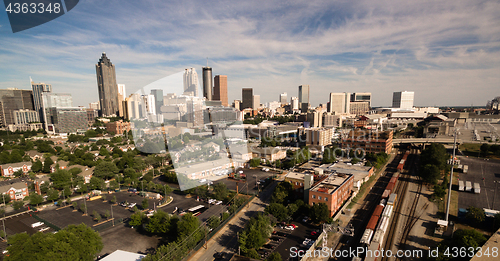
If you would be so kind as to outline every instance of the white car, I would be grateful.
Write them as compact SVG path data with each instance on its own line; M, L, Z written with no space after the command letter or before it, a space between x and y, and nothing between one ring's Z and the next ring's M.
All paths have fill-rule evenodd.
M138 204L136 203L132 203L127 206L130 208L132 208Z
M285 226L284 228L288 230L292 230L292 232L295 228L292 226Z

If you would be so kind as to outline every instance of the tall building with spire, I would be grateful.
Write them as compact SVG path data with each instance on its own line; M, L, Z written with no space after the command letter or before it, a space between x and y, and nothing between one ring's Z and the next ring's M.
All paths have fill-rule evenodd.
M207 66L208 67L202 67L203 81L203 97L207 98L206 99L206 100L211 101L212 99L212 90L213 86L212 81L212 68Z
M118 88L116 80L115 66L111 62L104 52L96 65L96 72L98 88L99 96L100 107L102 116L114 116L119 115L119 111Z
M228 99L227 80L227 76L225 75L218 75L214 77L214 87L213 100L217 101L221 101L222 106L228 107Z
M188 94L189 96L193 96L198 97L199 93L198 89L198 76L196 70L193 68L188 68L190 69L185 69L185 71L183 75L183 78L184 94ZM191 92L190 93L190 94L187 93Z

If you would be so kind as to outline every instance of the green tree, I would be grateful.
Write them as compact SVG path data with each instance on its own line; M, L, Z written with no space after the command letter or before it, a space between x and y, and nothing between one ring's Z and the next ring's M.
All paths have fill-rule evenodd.
M314 204L311 208L310 214L311 216L312 221L317 223L327 221L330 216L330 213L326 204L324 203L317 203L319 204Z
M482 223L485 219L485 214L484 209L471 206L467 209L467 211L466 218L470 220L472 222L476 224Z
M213 195L215 199L219 200L223 200L227 198L229 192L225 183L221 182L216 184L213 187Z
M105 184L104 180L98 177L94 176L92 176L88 185L91 190L103 190L105 188Z
M36 173L38 173L42 171L43 167L43 166L42 162L38 159L33 163L31 170Z
M271 202L276 203L284 204L285 203L289 200L292 195L293 191L293 187L291 183L289 182L283 181L278 184L275 189L272 196Z
M56 190L52 188L50 188L47 193L47 200L53 201L53 202L59 198L59 192Z
M38 233L31 235L24 233L16 234L8 238L8 249L9 255L5 257L5 260L17 261L20 260L54 260L58 261L67 260L71 260L94 261L98 253L102 250L103 246L102 240L99 234L84 224L79 225L70 225L55 234L49 233Z
M200 226L200 222L198 218L194 216L190 213L183 215L182 217L177 223L177 228L178 238L184 239L185 238L191 234Z
M37 194L38 193L32 193L29 197L29 199L30 205L35 206L35 205L37 206L43 202L43 198L42 196Z
M119 171L118 167L114 164L115 163L103 161L95 167L94 171L94 175L97 177L104 179L109 179L114 177Z
M57 169L55 172L50 174L50 178L53 184L53 187L57 189L62 189L63 187L68 185L71 184L72 175L66 170L61 169Z
M258 167L260 165L261 161L261 159L259 158L252 158L250 161L250 167Z
M282 259L281 255L277 252L272 252L274 253L271 253L267 259L267 261L282 261Z
M288 214L288 209L283 205L279 203L270 203L265 209L265 213L273 215L278 221L287 221L290 217Z
M146 226L146 231L150 232L151 233L163 235L167 234L172 228L172 224L176 224L176 218L172 217L160 209L159 209L150 217L149 221Z
M109 219L110 215L110 214L109 210L106 210L104 215L106 219Z
M24 173L25 172L21 169L18 170L14 172L14 176L17 178L22 176Z
M143 224L146 218L146 215L142 212L135 212L135 213L131 215L129 223L129 225L134 226L139 226Z
M144 198L142 202L142 209L144 210L149 208L149 200L146 198Z
M437 165L429 164L427 164L420 168L420 176L424 182L431 184L436 184L440 177L440 171Z
M43 167L42 170L43 173L50 173L51 171L51 165L55 164L54 163L50 157L46 157L44 161Z
M457 246L455 247L470 249L468 248L473 246L474 250L478 250L475 248L481 247L486 241L487 240L485 236L481 233L477 231L472 229L468 230L464 230L460 229L456 231L455 232L453 236L453 246Z
M210 216L207 221L208 226L212 229L213 229L217 228L220 224L220 218L216 216Z
M117 201L117 200L116 196L113 196L111 200L111 203L115 204Z
M22 208L24 206L24 202L21 200L16 200L12 202L12 207L13 205L14 210L18 210Z

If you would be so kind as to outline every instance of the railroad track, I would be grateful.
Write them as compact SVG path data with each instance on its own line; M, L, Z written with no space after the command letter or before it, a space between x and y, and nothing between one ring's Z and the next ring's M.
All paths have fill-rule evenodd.
M396 193L398 196L395 208L393 212L393 219L390 223L389 230L385 232L387 233L387 238L384 244L383 243L383 248L387 250L391 249L394 242L395 230L397 226L401 212L402 207L405 199L406 193L411 175L408 170L404 169L400 175L397 185L393 193ZM413 154L409 154L408 160L410 164L405 164L411 168L415 163L416 156ZM389 260L385 256L382 260L383 261Z

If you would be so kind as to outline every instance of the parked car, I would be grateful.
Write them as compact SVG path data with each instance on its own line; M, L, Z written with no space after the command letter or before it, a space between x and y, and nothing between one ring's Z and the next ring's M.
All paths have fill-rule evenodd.
M309 221L309 217L307 216L305 216L302 220L303 223L305 223Z
M138 204L136 203L131 203L127 206L130 208L132 208Z
M227 257L227 253L223 252L217 252L212 256L216 259L223 259Z

